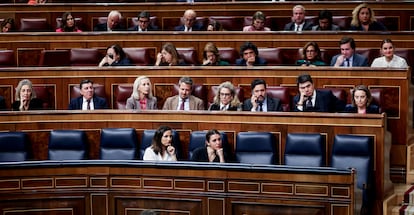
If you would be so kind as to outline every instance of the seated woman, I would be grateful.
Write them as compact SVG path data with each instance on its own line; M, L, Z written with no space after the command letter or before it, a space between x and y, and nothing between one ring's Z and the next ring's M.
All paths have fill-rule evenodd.
M345 107L345 112L352 113L357 113L364 114L368 113L371 114L375 114L379 113L379 108L377 105L371 104L372 98L371 94L368 88L364 85L360 85L355 87L352 91L352 104Z
M126 105L126 109L146 110L157 109L157 98L153 96L152 91L152 86L149 78L145 76L139 76L134 82L133 87L133 91L131 95L127 100Z
M107 48L107 53L105 57L103 58L99 64L99 67L108 66L131 66L132 64L130 60L125 53L120 45L116 44L112 45Z
M327 64L321 60L321 55L319 47L317 43L315 42L309 42L303 47L302 52L302 54L304 58L305 59L298 60L296 61L296 65L307 66L324 66Z
M31 81L27 79L24 79L19 82L16 88L15 98L16 100L12 105L12 110L15 111L39 110L43 109L43 103L40 99L36 98L36 94L33 89L33 86Z
M224 61L220 59L220 55L218 49L215 45L215 44L210 42L206 44L203 53L203 65L220 66L227 66L230 64L226 61Z
M14 27L14 19L12 18L8 18L4 20L1 24L1 30L3 33L8 32L9 32L13 31Z
M170 127L166 126L160 126L155 132L152 142L151 146L147 147L145 151L143 156L143 160L152 161L177 161L176 151L174 147L172 145L173 138L172 134L172 130Z
M253 15L252 20L252 24L248 26L245 26L243 29L244 32L249 31L271 31L271 29L267 27L263 26L265 25L266 17L263 12L259 11L258 11Z
M155 65L156 66L181 66L186 65L183 59L181 59L178 52L177 51L175 46L171 43L167 43L163 45L161 52L157 54L157 59Z
M56 32L82 32L76 25L75 20L71 13L69 12L65 12L62 16L62 20L61 27L56 29Z
M214 98L214 102L211 105L208 110L234 111L241 111L241 103L236 95L236 93L235 88L231 82L226 81L219 85L217 92Z
M374 11L365 3L359 5L353 10L352 14L352 18L350 30L363 31L387 31L386 27L381 23L376 21Z
M405 68L409 67L405 59L399 56L394 54L395 48L391 39L384 39L382 42L381 47L381 51L382 57L379 57L373 60L373 62L370 67L387 67L401 68Z
M223 149L221 136L219 131L215 129L211 130L210 130L206 133L206 137L205 146L195 149L191 159L193 160L191 161L202 162L217 162L224 163L229 161L227 154Z

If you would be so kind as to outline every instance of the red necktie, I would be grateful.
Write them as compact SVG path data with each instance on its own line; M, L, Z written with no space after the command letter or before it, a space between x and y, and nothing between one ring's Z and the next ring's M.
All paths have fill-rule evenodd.
M181 105L180 106L180 110L184 110L185 104L185 99L183 99Z

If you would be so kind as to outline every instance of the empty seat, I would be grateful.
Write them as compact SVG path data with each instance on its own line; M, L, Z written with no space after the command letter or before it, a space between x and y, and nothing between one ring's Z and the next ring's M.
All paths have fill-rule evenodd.
M325 145L322 136L318 133L288 133L286 140L284 155L284 165L299 166L320 167L326 165L325 158Z
M21 18L20 21L20 26L19 31L30 32L47 32L51 31L51 29L48 23L46 18Z
M127 99L131 96L133 89L133 84L119 84L121 85L114 86L113 92L113 109L126 109L126 103Z
M70 51L70 60L71 66L97 66L101 60L101 54L100 54L98 49L92 48L72 48Z
M0 135L0 162L5 162L24 161L29 159L30 155L30 146L28 138L25 132L1 132Z
M149 130L144 130L141 140L141 142L139 150L139 159L142 160L146 148L150 146L151 146L154 135L156 130L151 130L153 129ZM182 158L181 153L182 153L180 140L178 132L177 132L174 130L172 130L173 139L172 144L175 147L176 151L176 155L178 160L180 160Z
M70 54L69 50L42 50L40 57L39 66L51 67L60 66L70 66L71 62L70 61Z
M107 160L132 160L137 158L137 137L136 132L134 128L105 128L101 130L100 149L100 159Z
M188 160L192 160L192 156L195 149L205 146L206 139L206 135L207 131L192 131L190 137L190 141L188 147ZM228 139L226 133L222 132L220 132L222 141L222 146L224 151L228 154L229 156L231 151L228 143Z
M133 65L140 66L145 66L154 65L155 63L155 48L145 47L132 47L130 48L123 48L124 51L127 55Z
M282 106L283 111L290 111L291 104L290 106L291 98L289 93L289 89L287 87L273 86L268 86L266 89L266 94L273 98L277 98L281 100Z
M235 157L236 161L240 163L261 164L276 164L277 156L276 146L275 142L274 137L271 133L267 132L239 132L237 135L236 140Z
M341 30L349 30L350 28L350 24L352 20L352 17L350 16L333 16L333 24L334 24L339 26Z
M356 169L357 181L357 186L362 192L362 211L365 211L365 209L369 208L370 200L374 198L373 194L376 192L373 190L374 186L373 175L374 171L373 166L373 146L374 142L372 137L365 136L349 135L336 135L334 139L331 162L332 167L342 169L347 169L352 168ZM370 214L369 212L365 214Z
M229 62L230 65L235 65L236 61L239 57L239 53L238 52L235 48L231 47L218 47L219 53L220 55L220 59L225 61Z
M283 59L280 56L280 49L276 48L258 48L259 57L260 57L266 60L267 64L267 65L272 66L283 65L284 63Z
M208 92L207 99L208 97L208 102L207 107L210 107L211 104L214 103L214 98L217 94L218 88L218 86L211 86L209 91ZM235 87L236 95L239 100L239 101L243 102L244 98L244 93L243 88L239 87Z
M354 51L357 53L362 55L368 59L368 65L371 65L374 59L380 56L381 56L380 51L380 49L376 48L358 48Z
M347 102L348 95L346 91L346 90L339 88L318 88L318 90L325 91L331 91L333 95L343 102L345 105Z
M210 21L214 20L218 22L222 25L223 29L223 30L230 31L240 31L243 29L244 25L244 17L226 16L210 16L209 19Z
M182 59L183 59L186 64L191 65L200 65L198 57L197 52L194 47L184 48L180 47L182 48L176 48L178 53Z
M48 110L52 110L56 109L56 101L55 92L56 90L54 85L35 85L37 86L33 86L33 89L36 94L36 97L40 99L43 103L43 109Z
M54 130L50 132L48 151L48 156L49 160L80 160L87 159L87 141L85 132L80 130Z
M0 50L0 67L14 67L16 66L16 62L15 57L14 50Z

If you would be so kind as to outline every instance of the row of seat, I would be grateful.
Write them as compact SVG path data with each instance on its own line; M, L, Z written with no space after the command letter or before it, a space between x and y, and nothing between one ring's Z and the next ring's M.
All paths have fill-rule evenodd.
M102 58L106 53L106 49L90 48L70 48L72 49L42 50L38 66L45 66L49 67L60 66L97 66ZM269 66L290 66L295 65L296 61L303 58L302 52L302 48L267 48L259 47L258 50L260 57L266 60ZM157 47L124 47L124 51L130 59L132 64L138 66L150 66L155 64L155 58L157 51ZM177 50L184 62L189 65L200 65L202 61L199 55L199 51L192 47L178 47ZM232 47L219 47L220 58L228 62L232 65L235 65L236 59L240 58L238 50ZM0 50L0 67L12 67L16 66L16 60L14 50ZM378 48L357 48L356 52L368 58L369 65L373 60L381 55ZM405 48L399 48L395 50L396 54L406 59L409 64L414 61L414 50ZM336 49L321 49L321 58L328 66L333 56L340 52Z
M220 22L224 30L231 31L242 31L243 27L246 26L251 25L252 21L252 15L247 16L222 16L196 17L196 23L206 29L209 22L214 20ZM46 32L55 31L54 27L59 28L62 24L62 18L60 17L56 18L56 24L49 23L49 21L45 18L37 17L39 18L21 18L19 24L18 30L24 32ZM166 31L173 31L175 27L181 25L181 17L161 17L161 24L158 16L152 16L150 19L150 24L153 28ZM291 17L285 16L267 16L265 23L265 25L274 31L279 31L283 30L285 24L291 22ZM75 17L75 23L82 31L92 31L94 26L99 23L107 23L107 17L93 17L90 21L90 27L86 24L82 17ZM396 31L400 30L399 25L399 17L389 16L377 16L376 19L387 27L388 30L392 31ZM350 24L353 16L333 16L333 23L339 26L342 30L346 30L350 29ZM128 17L121 19L121 25L127 29L128 28L138 25L138 21L137 17ZM313 23L318 24L318 16L308 16L304 18Z

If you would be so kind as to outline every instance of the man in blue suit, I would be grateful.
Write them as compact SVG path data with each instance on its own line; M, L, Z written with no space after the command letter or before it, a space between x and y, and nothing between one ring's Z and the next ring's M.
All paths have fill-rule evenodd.
M150 13L146 11L142 11L142 12L138 14L138 25L132 27L127 30L130 31L134 31L143 32L150 31L154 31L158 30L157 26L152 26L150 22Z
M354 39L349 37L343 37L340 42L340 46L341 54L339 54L333 57L331 61L331 66L340 67L365 67L369 66L368 61L368 59L362 55L355 53L355 49L356 47Z
M240 54L241 58L236 60L236 65L239 66L266 66L267 64L266 60L262 58L259 57L259 54L257 46L250 42L245 42L240 48Z
M94 95L94 91L93 82L90 80L85 79L81 81L80 86L80 92L81 96L73 99L70 102L68 109L71 110L87 110L104 109L108 109L108 106L105 98L97 97L99 96Z
M203 26L196 23L196 18L197 16L195 11L193 10L186 10L182 18L183 25L177 26L173 29L176 31L183 31L187 32L198 31L202 31L206 30Z
M115 31L121 31L125 30L125 29L121 22L122 18L122 16L120 12L118 11L111 11L108 15L106 23L98 23L96 26L95 25L93 30L96 31L104 31L108 32Z
M299 89L299 94L294 97L293 102L294 107L293 109L294 111L315 112L338 112L343 111L346 103L342 101L335 97L331 91L327 91L317 90L314 88L313 81L310 75L306 74L298 76L297 81L297 85Z

